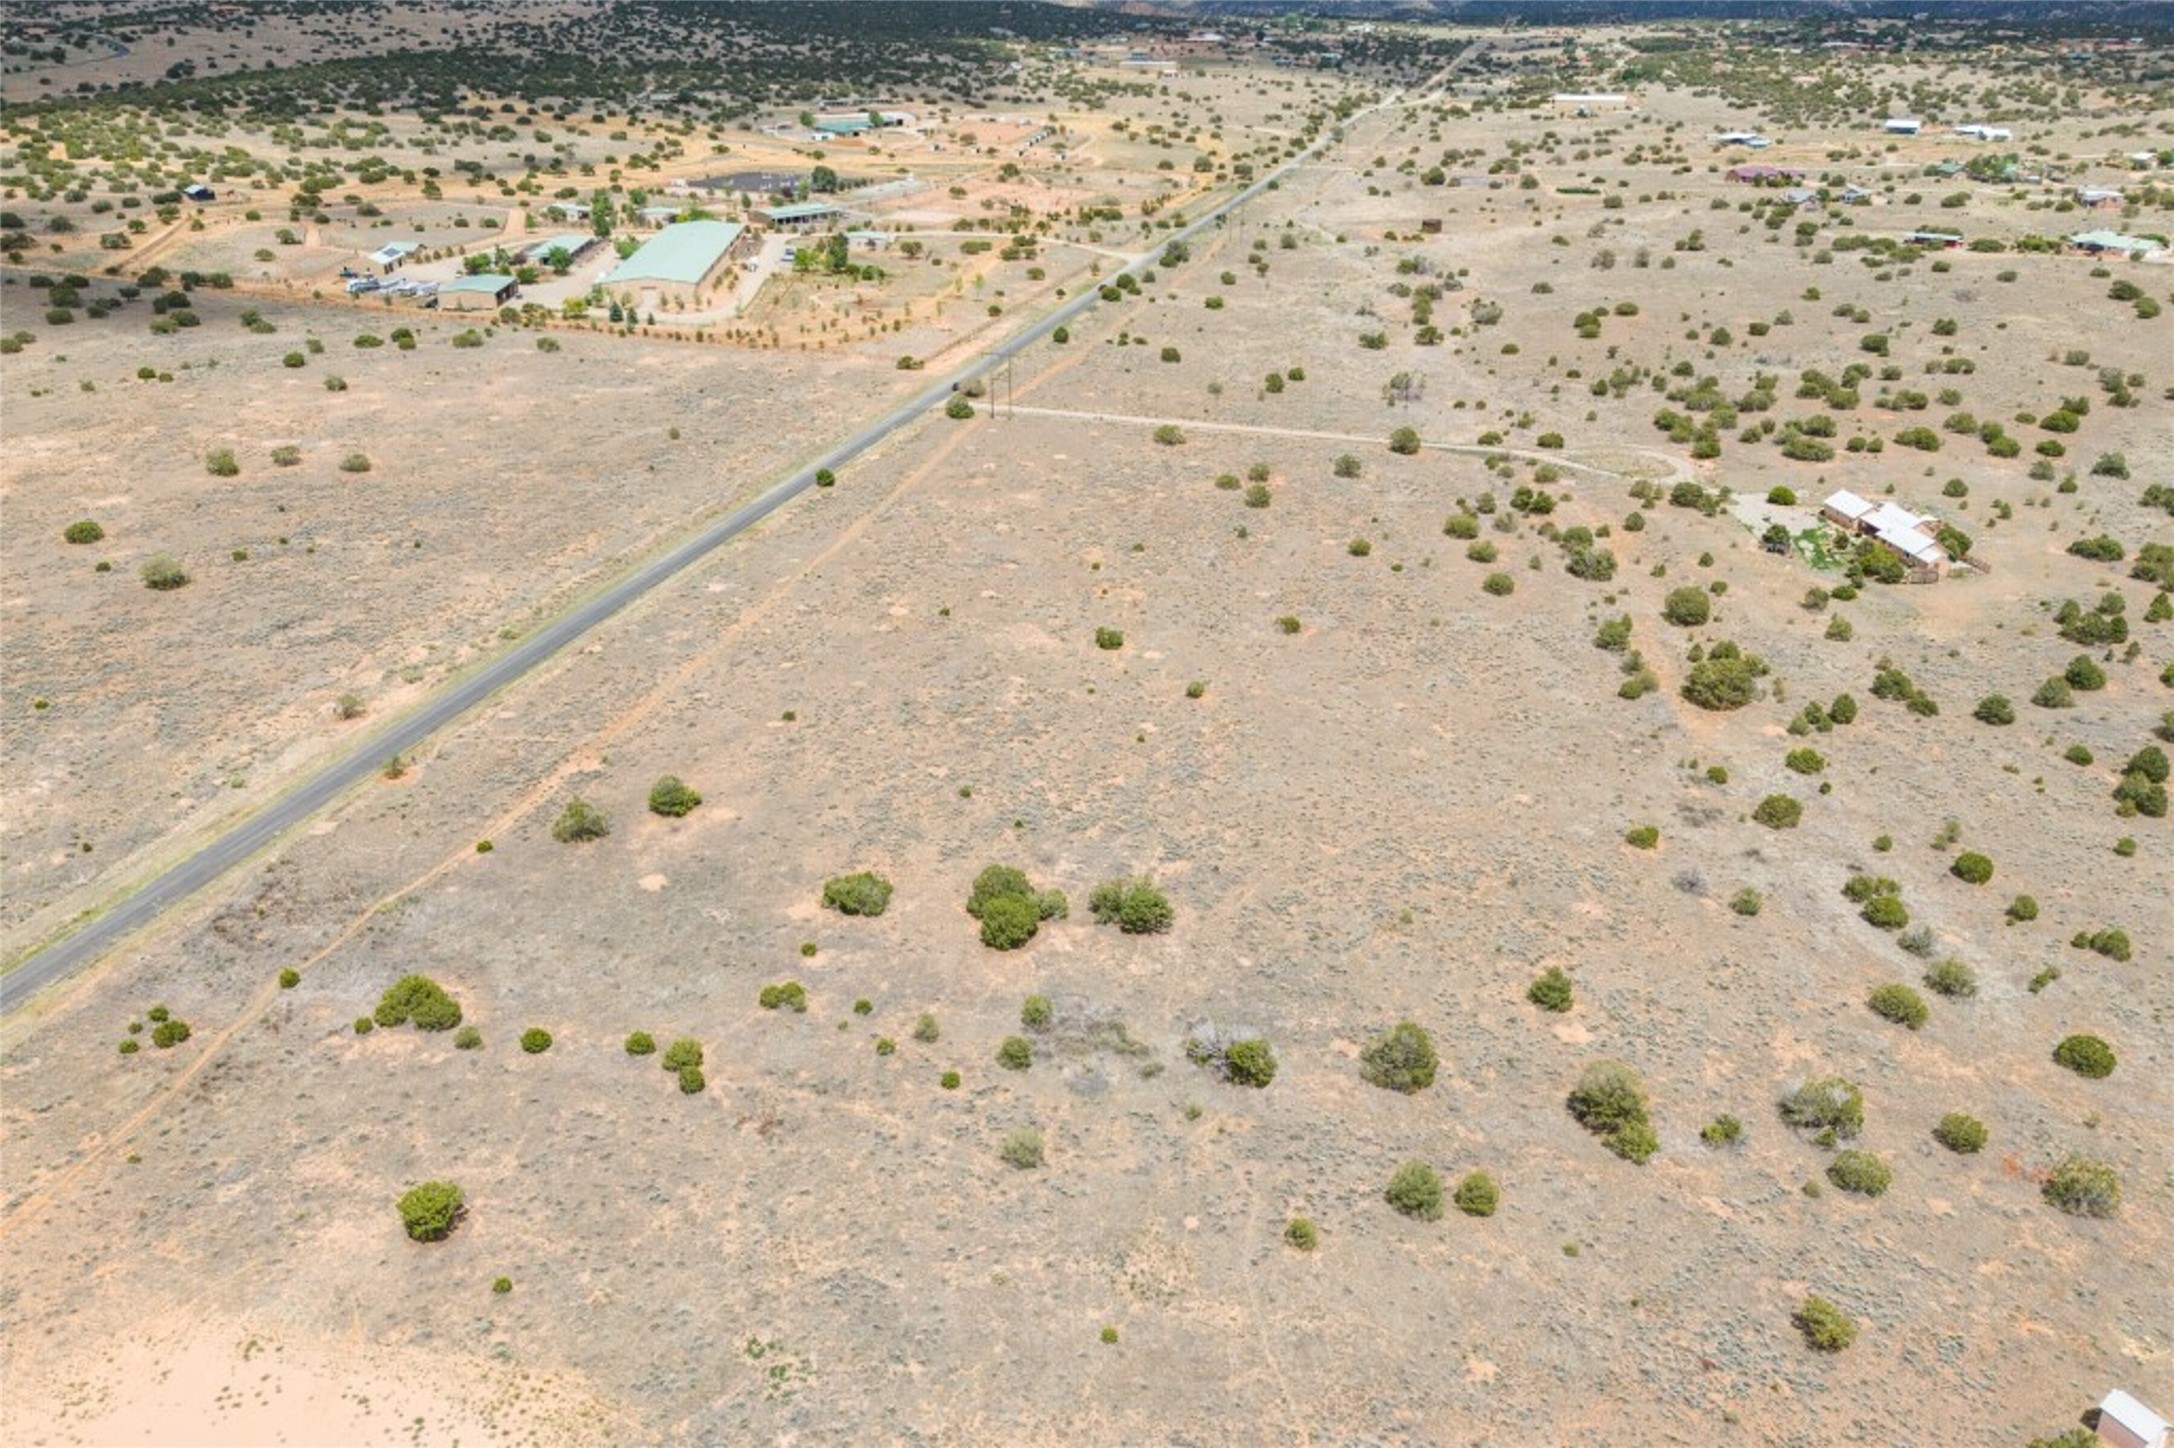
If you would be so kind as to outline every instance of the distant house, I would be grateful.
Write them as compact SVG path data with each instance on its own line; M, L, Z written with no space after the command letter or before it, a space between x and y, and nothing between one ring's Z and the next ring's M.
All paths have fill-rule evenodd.
M1421 219L1420 230L1423 235L1438 235L1442 233L1443 223L1440 218Z
M1918 135L1921 130L1921 122L1915 118L1896 117L1885 120L1883 127L1885 133L1893 135Z
M2104 1442L2120 1448L2167 1448L2170 1424L2125 1391L2115 1389L2108 1392L2099 1405L2098 1437Z
M182 194L186 199L197 202L210 202L216 200L216 193L212 188L201 183L192 183L182 188Z
M1718 147L1740 146L1752 149L1765 149L1771 145L1770 140L1757 132L1745 131L1731 131L1722 133L1714 138L1714 144Z
M2077 204L2090 209L2116 208L2124 205L2125 197L2121 190L2114 188L2080 186L2075 189L2074 198Z
M410 257L423 249L421 243L409 241L388 242L369 254L369 260L383 272L388 274L402 266Z
M2013 132L2008 128L1976 123L1965 123L1953 126L1953 133L1959 136L1986 142L2007 142L2013 139Z
M1946 549L1936 540L1940 525L1937 519L1918 515L1891 502L1873 503L1850 491L1842 490L1830 495L1821 506L1821 516L1846 532L1870 538L1901 557L1913 582L1932 582L1944 575L1951 561Z
M1559 109L1571 109L1582 114L1600 110L1617 110L1627 108L1633 104L1631 97L1626 94L1614 93L1557 93L1552 96L1552 104Z
M1816 203L1819 199L1819 193L1814 189L1803 187L1793 187L1783 192L1782 199L1787 204L1801 208Z
M543 210L564 220L587 222L591 216L591 209L587 204L570 201L554 201L546 205Z
M678 219L682 208L666 206L646 206L638 209L636 214L641 223L652 228L663 227Z
M1922 248L1957 249L1963 245L1964 239L1961 233L1938 230L1918 230L1907 233L1902 240L1907 244Z
M841 208L830 202L808 201L785 204L765 205L751 208L751 214L755 220L777 229L806 230L834 220L843 214Z
M2164 244L2156 239L2128 235L2106 230L2093 230L2071 235L2065 239L2068 245L2090 255L2119 252L2134 257L2144 256L2164 250Z
M1728 182L1761 185L1770 185L1801 180L1805 173L1800 170L1764 163L1752 163L1732 167L1723 174Z
M1873 194L1865 188L1854 185L1843 187L1837 198L1842 203L1852 205L1870 204Z
M587 252L600 244L601 240L592 233L578 232L546 236L525 244L517 255L522 264L545 265L550 254L555 250L563 250L567 255L570 265Z
M517 280L512 276L490 273L477 273L442 283L437 294L441 310L455 311L495 309L510 302L517 293Z

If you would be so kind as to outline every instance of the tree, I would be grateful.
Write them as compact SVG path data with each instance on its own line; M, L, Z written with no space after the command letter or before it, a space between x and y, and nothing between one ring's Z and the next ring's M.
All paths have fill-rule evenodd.
M1892 1184L1892 1171L1883 1161L1867 1152L1846 1150L1838 1153L1827 1169L1826 1176L1837 1188L1858 1195L1873 1197L1881 1196Z
M1421 449L1421 437L1415 429L1407 426L1395 429L1390 436L1388 445L1391 451L1400 455L1414 455Z
M458 1003L432 979L420 974L409 974L400 979L383 993L372 1018L377 1026L392 1028L412 1021L419 1030L440 1031L452 1029L460 1024L462 1013Z
M1802 803L1793 797L1781 794L1771 794L1763 798L1752 814L1754 821L1772 829L1796 828L1801 821L1803 810Z
M1500 1194L1498 1186L1488 1174L1482 1171L1474 1171L1463 1178L1454 1194L1454 1201L1459 1210L1469 1216L1484 1218L1493 1216L1498 1207Z
M808 183L811 193L822 194L834 193L840 189L840 179L837 172L831 166L819 164L812 169Z
M464 1194L457 1184L447 1181L428 1181L414 1187L400 1197L397 1208L407 1235L414 1241L425 1242L441 1240L450 1234L464 1210Z
M1725 642L1715 646L1705 657L1692 666L1681 689L1684 698L1698 707L1715 711L1728 711L1744 707L1758 696L1758 681L1767 671L1763 660L1754 655L1742 654L1736 645Z
M2110 1165L2093 1159L2071 1156L2058 1165L2048 1176L2042 1187L2042 1195L2047 1202L2067 1214L2103 1218L2113 1217L2118 1211L2121 1196L2118 1175Z
M1551 966L1531 983L1526 994L1528 1001L1550 1012L1563 1013L1570 1011L1574 1003L1574 989L1572 980L1560 967Z
M1711 615L1710 598L1706 591L1697 587L1687 586L1671 590L1664 601L1662 615L1667 622L1685 627L1699 626L1708 622Z
M2116 1055L2103 1039L2091 1034L2075 1034L2065 1038L2054 1048L2053 1059L2059 1064L2088 1079L2103 1079L2112 1073L2116 1065Z
M1986 724L1997 726L2013 725L2016 717L2012 703L2004 695L1994 694L1983 698L1973 711L1973 717Z
M1443 1214L1444 1189L1440 1176L1429 1166L1419 1161L1406 1161L1393 1174L1384 1192L1385 1198L1394 1209L1405 1216L1424 1221L1438 1220Z
M980 938L983 944L998 950L1013 950L1028 943L1038 931L1040 917L1032 900L1028 896L1003 896L985 905L981 918Z
M1963 1155L1974 1154L1982 1150L1988 1139L1988 1133L1983 1121L1963 1113L1949 1113L1943 1117L1933 1130L1934 1139L1951 1151Z
M1429 1032L1414 1022L1402 1021L1377 1037L1362 1051L1362 1075L1370 1084L1409 1095L1432 1086L1437 1072L1438 1060Z
M85 519L69 524L62 535L67 543L75 545L86 545L101 541L105 535L102 526L93 520Z
M675 776L663 775L654 783L648 797L648 806L652 812L665 817L683 817L702 803L702 796Z
M1973 885L1982 885L1992 878L1994 871L1993 862L1985 854L1974 852L1964 852L1957 857L1949 869L1956 878Z

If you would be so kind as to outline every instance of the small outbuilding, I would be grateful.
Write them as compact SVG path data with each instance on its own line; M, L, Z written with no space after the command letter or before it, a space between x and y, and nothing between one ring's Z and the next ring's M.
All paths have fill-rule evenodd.
M387 242L369 254L369 260L383 273L388 274L396 270L415 254L423 249L421 242L407 241Z
M1885 120L1883 128L1887 134L1916 136L1921 132L1921 123L1917 118L1893 117Z
M2109 1391L2098 1406L2097 1437L2116 1448L2167 1448L2170 1430L2168 1422L2125 1391L2115 1388Z
M2078 186L2073 194L2076 204L2090 209L2117 208L2125 203L2124 193L2116 188L2085 186Z
M517 256L523 264L542 266L548 264L547 259L553 251L565 251L570 266L599 244L601 239L589 232L571 232L542 237L523 246Z
M518 285L515 277L493 273L479 273L460 277L442 284L437 292L440 309L450 311L493 310L510 302L517 295Z
M777 229L801 231L809 230L833 221L842 215L842 209L833 203L818 201L788 203L752 207L750 213L757 221Z
M1799 181L1805 175L1801 170L1765 163L1751 163L1731 167L1724 174L1725 180L1739 184L1770 185Z
M2107 230L2093 230L2070 235L2066 240L2068 245L2089 255L2119 253L2134 257L2146 256L2165 250L2165 244L2154 238L2133 236Z
M198 202L210 202L216 199L216 192L210 187L201 183L192 183L182 188L182 195L188 200Z

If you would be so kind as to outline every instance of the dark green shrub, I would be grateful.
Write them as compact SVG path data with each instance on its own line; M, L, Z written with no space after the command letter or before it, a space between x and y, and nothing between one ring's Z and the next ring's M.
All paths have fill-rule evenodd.
M1002 1041L996 1053L997 1062L1007 1069L1024 1071L1031 1067L1033 1059L1032 1043L1022 1036L1009 1036Z
M389 1028L397 1027L412 1020L418 1029L429 1031L449 1030L461 1024L461 1008L434 980L419 974L411 974L402 978L384 992L374 1012L374 1020L377 1025Z
M692 1095L701 1093L706 1088L706 1077L699 1066L688 1065L680 1068L676 1073L677 1085L682 1094Z
M101 541L105 535L102 526L93 520L85 519L70 524L64 531L63 537L67 543L77 545L87 545Z
M1362 1077L1372 1085L1406 1094L1413 1094L1432 1085L1438 1069L1438 1058L1429 1033L1415 1022L1402 1021L1375 1037L1361 1052Z
M1036 891L1024 873L1012 867L991 864L978 874L966 905L967 913L982 922L981 938L985 944L998 949L1013 949L1030 941L1043 919L1064 918L1069 910L1061 891Z
M982 909L980 937L983 944L998 950L1012 950L1027 944L1038 931L1040 917L1032 899L1025 896L1003 896L988 902Z
M946 1090L955 1090L959 1088L962 1080L960 1073L954 1070L949 1070L942 1073L939 1079L940 1086Z
M603 813L577 797L569 801L552 829L553 838L560 842L583 842L602 838L610 833L609 821Z
M1419 1161L1407 1161L1395 1171L1385 1189L1384 1197L1396 1211L1408 1217L1425 1221L1438 1220L1443 1214L1444 1187L1439 1176L1431 1167Z
M1732 642L1718 645L1690 669L1681 690L1683 697L1696 706L1713 711L1731 711L1752 702L1758 695L1758 681L1767 671L1765 664L1755 656L1742 654Z
M683 817L702 803L702 796L675 776L663 775L654 783L648 797L648 806L652 812L665 817Z
M1283 1240L1289 1245L1302 1252L1310 1252L1316 1249L1318 1242L1318 1228L1309 1218L1295 1217L1288 1221L1283 1233Z
M2103 1079L2112 1073L2116 1065L2116 1057L2109 1045L2101 1038L2086 1033L2065 1037L2055 1048L2053 1058L2057 1063L2078 1074L2091 1079Z
M1923 977L1925 985L1939 994L1950 999L1962 999L1976 996L1978 986L1974 972L1961 960L1949 957L1930 967Z
M1823 772L1827 762L1817 751L1806 747L1790 751L1785 757L1785 767L1794 772L1807 775L1813 775Z
M2008 920L2019 923L2032 921L2038 918L2040 908L2034 897L2027 895L2018 895L2011 903L2006 912Z
M1827 1168L1826 1176L1838 1189L1873 1198L1882 1195L1892 1184L1892 1170L1876 1156L1858 1150L1845 1150L1838 1153Z
M953 395L946 404L946 416L956 421L974 417L974 409L971 402L965 396Z
M374 1028L374 1020L369 1016L357 1017L353 1024L353 1030L356 1035L368 1035Z
M2071 708L2074 704L2072 688L2064 678L2056 676L2045 681L2033 695L2032 703L2040 707L2052 709Z
M1618 1060L1600 1060L1587 1065L1566 1101L1573 1117L1603 1140L1610 1150L1631 1161L1643 1163L1659 1146L1648 1118L1648 1102L1642 1082L1628 1065Z
M1497 572L1488 575L1483 581L1482 587L1484 591L1493 596L1507 596L1515 591L1515 579L1507 573Z
M1868 900L1861 911L1862 919L1878 928L1889 930L1899 930L1909 922L1908 912L1898 897L1893 895L1881 895Z
M1712 1146L1723 1146L1734 1145L1741 1139L1743 1130L1741 1121L1732 1115L1722 1114L1701 1129L1701 1140Z
M2087 692L2103 689L2106 683L2106 676L2102 667L2088 655L2078 655L2070 661L2062 676L2066 683L2074 690Z
M704 1051L699 1042L691 1038L677 1038L668 1046L661 1059L661 1068L669 1073L676 1073L690 1067L700 1067L704 1061Z
M823 887L822 905L850 916L875 917L884 914L893 893L893 885L885 878L869 872L858 872L829 879Z
M627 1054L634 1057L643 1057L653 1054L657 1048L654 1039L649 1032L637 1030L629 1034L624 1043L624 1048Z
M1391 433L1388 444L1390 451L1400 455L1412 455L1417 453L1421 446L1421 437L1416 430L1407 426L1397 428Z
M541 1054L549 1050L552 1044L552 1036L541 1028L532 1027L524 1031L519 1038L520 1049L530 1055Z
M493 1280L492 1289L493 1293L502 1295L510 1293L513 1285L511 1279L503 1275Z
M299 985L301 979L299 971L290 967L281 970L278 977L278 984L282 990L292 989Z
M1003 1161L1017 1169L1024 1170L1039 1168L1044 1164L1044 1137L1038 1129L1028 1127L1013 1131L1004 1138L998 1151Z
M2002 726L2013 724L2015 719L2014 707L2004 695L1994 694L1982 699L1973 711L1973 716L1980 721L1991 725Z
M784 1008L799 1013L805 1013L807 1006L806 992L803 986L795 980L764 986L758 995L758 1003L762 1008L772 1010Z
M1988 1139L1988 1131L1984 1124L1976 1118L1963 1113L1948 1113L1934 1128L1932 1134L1935 1140L1948 1149L1958 1154L1974 1154L1982 1150Z
M215 449L207 455L206 464L207 472L214 476L227 477L237 476L240 470L232 449ZM292 365L300 365L299 361Z
M1225 1054L1225 1076L1233 1084L1259 1089L1267 1087L1274 1079L1278 1066L1268 1042L1260 1037L1232 1042Z
M1473 1171L1461 1180L1452 1198L1460 1211L1469 1216L1478 1217L1490 1217L1496 1212L1499 1202L1499 1188L1491 1176L1481 1171Z
M1022 1027L1037 1032L1047 1031L1053 1020L1053 1004L1047 995L1036 994L1025 997L1020 1014Z
M1124 636L1121 631L1112 628L1102 627L1095 630L1095 643L1098 650L1113 651L1123 648Z
M153 1045L161 1049L168 1049L186 1041L192 1034L190 1026L179 1018L170 1017L156 1024L152 1032Z
M1736 914L1747 917L1756 917L1763 907L1763 896L1754 888L1744 887L1731 897L1730 908Z
M1800 824L1803 811L1801 802L1790 796L1779 794L1765 796L1754 810L1752 818L1755 822L1773 829L1795 828Z
M1559 967L1550 966L1529 985L1526 995L1528 1001L1550 1012L1563 1013L1572 1009L1574 1002L1574 988L1571 978Z
M2061 1163L2049 1174L2042 1187L2042 1195L2047 1202L2067 1214L2103 1218L2115 1216L2120 1205L2120 1187L2117 1173L2109 1164L2092 1159L2072 1156Z
M1174 912L1167 898L1146 878L1132 879L1119 878L1103 882L1091 892L1089 900L1090 913L1097 924L1117 924L1124 934L1163 933L1172 927Z
M1651 849L1656 847L1659 841L1659 832L1657 827L1650 825L1636 826L1625 833L1625 842L1635 848L1644 849Z
M398 1200L397 1208L407 1236L413 1240L424 1242L441 1240L451 1232L464 1210L464 1195L459 1185L446 1181L428 1181L413 1187Z
M1858 1327L1841 1309L1826 1299L1812 1294L1792 1315L1792 1321L1812 1348L1820 1352L1837 1353L1849 1347L1858 1335Z
M1855 1083L1839 1076L1809 1080L1784 1096L1779 1103L1780 1114L1786 1123L1798 1129L1823 1135L1830 1133L1836 1139L1853 1139L1862 1131L1864 1120L1862 1093Z

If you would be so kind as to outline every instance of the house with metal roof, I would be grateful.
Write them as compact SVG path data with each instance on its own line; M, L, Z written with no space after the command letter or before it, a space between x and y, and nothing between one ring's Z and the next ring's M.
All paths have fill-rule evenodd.
M621 261L603 278L602 285L613 293L649 292L662 299L695 304L718 285L733 258L747 244L748 230L740 224L712 219L669 224Z
M407 259L423 249L421 242L399 241L386 243L369 254L369 260L384 272L389 273L404 264Z
M1821 515L1848 533L1870 538L1898 555L1911 570L1912 581L1934 581L1943 575L1951 563L1950 555L1938 541L1939 520L1922 516L1891 502L1873 503L1850 491L1841 490L1829 495L1822 505Z
M547 257L555 250L565 250L570 262L577 261L584 253L597 245L601 239L588 232L571 232L541 237L526 244L518 252L520 262L531 265L545 265Z
M820 201L807 201L785 204L767 205L751 208L751 215L758 221L775 228L803 230L831 221L842 215L842 209L833 203Z
M2071 235L2065 239L2068 245L2092 255L2119 251L2136 257L2165 250L2164 244L2156 239L2128 235L2107 230L2092 230Z
M517 294L518 285L515 277L487 272L463 276L443 283L438 290L439 309L451 311L493 310L510 302Z

